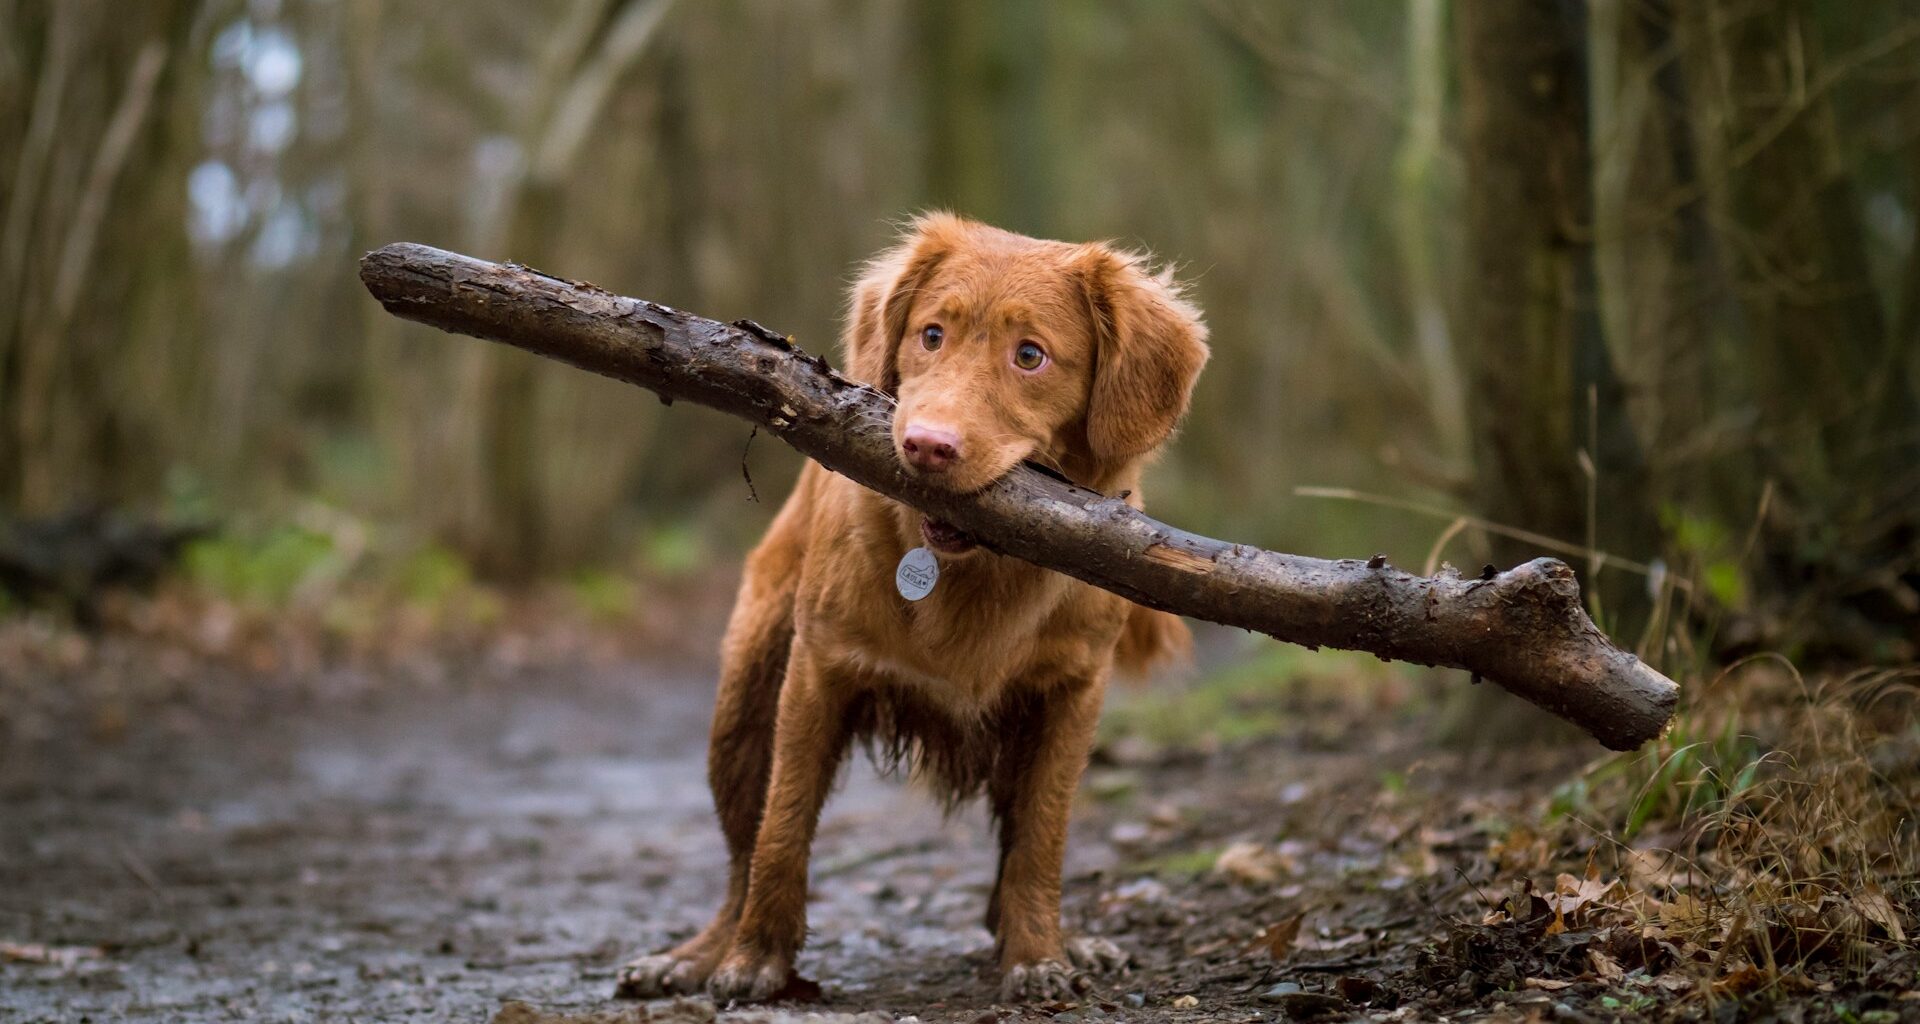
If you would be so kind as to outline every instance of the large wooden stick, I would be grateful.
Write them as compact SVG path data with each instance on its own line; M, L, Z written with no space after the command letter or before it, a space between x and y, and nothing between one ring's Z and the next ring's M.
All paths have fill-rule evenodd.
M363 257L361 280L390 313L454 332L500 341L651 390L667 401L687 399L759 424L834 472L958 527L994 550L1069 575L1151 607L1261 632L1287 642L1370 652L1382 658L1465 669L1581 726L1609 748L1631 749L1661 734L1677 705L1677 685L1607 639L1584 613L1574 572L1550 557L1469 579L1451 571L1424 578L1372 560L1327 560L1284 554L1198 536L1156 521L1119 500L1072 485L1027 465L977 493L964 496L929 486L905 472L891 445L892 399L842 376L783 337L747 321L725 324L514 265L487 262L420 245L400 243Z

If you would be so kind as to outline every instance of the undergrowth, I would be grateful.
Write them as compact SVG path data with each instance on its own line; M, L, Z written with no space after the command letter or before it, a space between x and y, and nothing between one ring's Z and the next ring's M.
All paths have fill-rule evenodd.
M566 660L589 650L672 649L671 637L706 645L714 631L689 628L692 620L722 622L724 613L713 608L727 590L724 574L708 573L710 537L692 524L663 527L635 537L625 558L506 587L486 579L453 547L354 516L324 502L306 501L271 519L241 517L183 547L177 562L149 594L109 590L95 596L102 621L88 631L58 603L0 602L0 650L33 653L83 642L86 634L133 637L256 670L300 669L344 663L405 661L485 651L515 662Z
M1706 996L1736 996L1814 986L1816 977L1882 981L1890 988L1920 989L1914 931L1920 908L1920 724L1916 716L1920 672L1911 669L1862 672L1813 683L1783 659L1764 657L1737 664L1694 689L1670 733L1644 751L1606 758L1553 796L1548 813L1568 826L1563 842L1590 845L1620 876L1615 906L1682 952L1678 967L1696 976Z
M1668 733L1640 751L1603 757L1538 797L1538 813L1505 819L1481 810L1472 829L1489 837L1485 859L1465 858L1487 890L1529 892L1532 906L1504 904L1470 926L1531 930L1532 940L1604 950L1577 974L1540 980L1542 985L1616 984L1621 1013L1639 1012L1632 1000L1760 1001L1838 991L1859 996L1829 1000L1829 1019L1880 1020L1886 999L1920 1010L1920 851L1920 669L1877 670L1808 679L1784 658L1763 655L1683 684L1684 705ZM1416 713L1424 706L1412 677L1360 656L1332 658L1276 647L1258 659L1176 690L1125 697L1107 718L1106 740L1205 750L1286 734L1312 741L1312 720L1342 717L1377 722L1379 712ZM1193 872L1212 852L1198 851L1149 863L1162 874ZM1470 794L1441 792L1430 796L1470 804ZM1542 763L1515 749L1516 764Z

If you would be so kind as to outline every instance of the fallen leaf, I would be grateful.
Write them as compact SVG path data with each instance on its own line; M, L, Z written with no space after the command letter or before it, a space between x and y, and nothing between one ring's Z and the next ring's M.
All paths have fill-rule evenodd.
M1905 942L1906 936L1899 911L1893 906L1884 893L1876 889L1871 889L1851 898L1852 908L1863 917L1884 929L1890 939L1896 942Z
M1269 884L1278 881L1287 866L1284 859L1276 852L1260 844L1245 841L1232 844L1219 855L1214 866L1214 872L1244 883Z
M1545 991L1561 991L1571 987L1576 983L1572 981L1529 977L1524 980L1523 988Z
M1155 805L1148 813L1148 818L1152 824L1165 828L1170 828L1180 825L1183 820L1183 814L1177 804L1162 802Z
M1620 963L1603 951L1589 948L1588 953L1589 961L1596 975L1605 980L1613 980L1623 977L1625 973Z
M1715 980L1712 987L1716 996L1742 996L1758 990L1766 986L1769 980L1768 973L1750 964L1745 964L1740 967Z
M1369 940L1366 932L1357 932L1336 938L1322 938L1310 934L1299 939L1295 946L1300 949L1319 951L1328 951L1341 949L1365 943Z
M1290 955L1301 927L1302 915L1297 914L1280 922L1267 926L1256 938L1254 944L1264 949L1273 961L1283 961Z
M1545 868L1552 860L1551 849L1545 837L1537 835L1530 829L1517 827L1503 837L1489 840L1487 850L1488 856L1502 872L1529 873Z
M1662 923L1671 926L1686 928L1691 928L1706 924L1709 919L1706 906L1693 896L1684 893L1675 896L1673 900L1659 904L1657 912Z
M1184 952L1184 956L1191 959L1198 959L1233 945L1235 941L1231 938L1223 938L1204 942L1200 945L1188 948ZM1258 936L1254 942L1258 943Z
M1603 906L1618 885L1617 881L1603 880L1591 874L1585 878L1578 878L1570 874L1562 873L1557 877L1554 892L1543 897L1556 915L1577 919L1584 910L1591 906Z
M1630 849L1624 854L1623 873L1640 888L1658 887L1672 889L1682 884L1692 869L1671 851L1662 849Z

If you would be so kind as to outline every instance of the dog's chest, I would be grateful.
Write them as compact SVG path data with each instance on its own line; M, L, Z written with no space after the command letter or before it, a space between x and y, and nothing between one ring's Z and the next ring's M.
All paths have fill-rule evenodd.
M858 660L868 669L957 711L991 705L1008 686L1056 671L1061 638L1050 635L1058 628L1055 614L1067 594L1068 580L1035 570L1030 580L982 579L969 577L965 572L947 571L933 593L917 603L896 605L886 618L889 628L867 633L856 642Z

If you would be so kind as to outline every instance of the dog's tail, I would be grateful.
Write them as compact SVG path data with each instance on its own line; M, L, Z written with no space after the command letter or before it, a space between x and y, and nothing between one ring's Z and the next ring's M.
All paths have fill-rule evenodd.
M1164 665L1187 662L1192 657L1193 639L1190 630L1178 616L1131 604L1127 621L1116 649L1116 664L1122 673L1134 676L1143 676L1151 669Z

